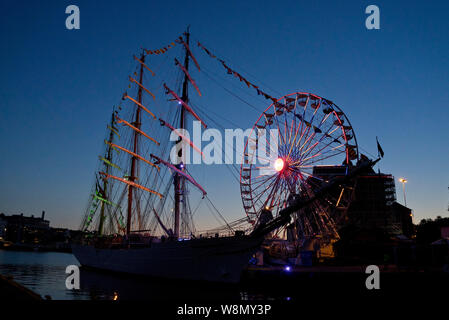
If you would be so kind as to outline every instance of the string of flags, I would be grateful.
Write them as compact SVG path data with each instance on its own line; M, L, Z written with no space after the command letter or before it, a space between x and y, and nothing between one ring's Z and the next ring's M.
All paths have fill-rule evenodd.
M179 67L184 73L188 78L189 80L195 88L200 96L201 96L201 93L196 83L190 75L185 67L175 58L174 61L175 61L175 65L179 66Z
M200 48L210 57L218 60L223 66L226 70L228 74L233 75L239 79L240 81L245 83L248 87L248 88L252 87L252 88L256 89L258 95L262 95L265 99L270 100L274 103L278 100L277 99L268 94L261 90L258 86L253 84L240 74L234 70L229 67L224 60L218 58L213 54L203 45L198 41L197 43Z
M171 42L166 46L163 46L165 47L159 49L153 50L144 49L144 50L148 56L150 54L155 54L157 55L166 53L168 50L176 46L176 44L181 44L182 38L182 36L179 36L176 40Z
M185 42L184 41L181 36L180 39L181 42L184 46L187 52L194 62L196 66L198 69L198 71L200 71L200 67L196 59L190 49L189 45Z
M198 46L204 50L211 58L216 58L216 56L214 55L206 48L198 41Z

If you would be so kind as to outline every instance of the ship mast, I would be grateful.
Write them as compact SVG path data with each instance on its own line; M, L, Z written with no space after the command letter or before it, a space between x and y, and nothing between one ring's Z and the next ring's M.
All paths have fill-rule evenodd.
M134 187L130 185L128 187L128 200L127 221L126 230L128 236L131 232L132 212L133 195ZM137 178L137 158L133 155L131 162L129 181L134 182ZM141 126L140 113L140 108L136 108L135 121L131 124L140 130ZM138 151L139 135L137 131L134 131L133 137L134 137L133 148L133 152L136 154L140 153ZM139 83L143 84L143 64L145 61L145 56L143 52L142 53L140 59L142 62L140 65L139 79ZM137 100L140 105L142 102L142 87L138 85L138 93ZM138 212L139 210L138 205L140 204L136 203L136 208Z
M103 234L103 230L105 215L105 203L101 201L100 218L98 229L98 234L101 235ZM103 179L103 184L102 197L107 200L107 188L108 184L107 179ZM112 148L110 144L108 144L106 156L106 158L110 163L112 159ZM113 142L113 132L111 129L108 142L111 143ZM110 125L112 129L114 126L114 113L112 113L112 117ZM108 165L105 165L105 171L108 175L110 170Z
M184 177L179 174L175 173L174 178L174 193L175 197L174 201L175 206L174 211L174 234L175 238L179 238L180 228L179 224L180 220L181 203L185 201L185 181ZM188 84L189 80L187 74L185 74L183 83L181 100L182 99L187 105L188 101ZM180 130L185 129L185 108L181 103ZM187 48L185 48L185 52L184 67L188 71L189 66L189 56ZM189 28L188 26L185 34L187 47L189 44L189 39L190 37ZM186 171L185 164L181 162L177 166L179 170ZM179 152L178 150L178 155L181 155L181 160L183 155L182 143L181 141L181 146Z

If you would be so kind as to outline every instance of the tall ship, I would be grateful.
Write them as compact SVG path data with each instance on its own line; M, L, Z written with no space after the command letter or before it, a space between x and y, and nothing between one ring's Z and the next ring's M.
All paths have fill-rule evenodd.
M190 104L189 93L190 86L195 87L195 92L199 97L201 93L190 73L191 60L200 68L190 48L190 33L188 31L161 50L142 50L141 56L134 56L136 69L129 77L128 91L124 93L118 106L114 107L104 143L104 153L99 156L100 164L81 227L85 234L80 244L73 245L73 253L82 266L105 270L165 278L233 282L239 281L241 272L262 242L263 237L248 237L243 230L234 228L222 219L224 226L200 233L195 228L189 194L196 192L219 217L221 216L203 188L189 172L186 155L194 145L187 135L191 119L199 121L203 127L207 126ZM174 58L172 68L178 74L163 74L171 79L161 79L160 83L151 82L157 75L148 62L148 57L164 58L177 49L183 54L183 58ZM158 89L163 89L161 96L157 96ZM176 141L170 141L170 136L176 136Z
M366 167L372 167L377 160L359 159L351 126L341 110L331 101L313 94L301 92L274 98L236 71L197 41L193 47L190 33L188 28L179 38L162 48L154 50L143 49L139 55L134 57L134 70L130 72L128 87L118 103L113 109L89 200L80 228L84 232L81 240L72 246L73 253L83 267L125 273L174 279L201 280L219 282L239 282L242 271L267 237L277 237L293 225L298 229L303 241L316 236L319 230L328 239L337 237L333 221L350 198L352 178ZM220 82L223 78L207 68L199 66L195 49L222 66L227 73L245 85L237 90L250 89L257 93L257 98L270 101L270 105L258 119L251 132L258 132L255 136L249 135L243 151L240 168L233 164L231 172L239 183L245 216L232 222L228 221L207 195L207 186L198 183L202 164L190 164L192 158L203 160L207 157L190 133L195 125L206 130L209 121L218 128L224 117L211 108L201 107L206 96L194 79L202 72L209 78L208 89L213 82L235 97L240 97ZM275 149L276 157L265 161L265 172L261 173L258 166L251 160L262 140L258 130L268 130L271 126L279 131L282 140L273 142L269 136L269 149ZM219 226L206 230L197 230L196 215L201 205L207 208L219 222ZM338 161L336 170L342 174L327 178L315 172L318 165L336 164L331 161ZM292 216L298 223L292 225Z

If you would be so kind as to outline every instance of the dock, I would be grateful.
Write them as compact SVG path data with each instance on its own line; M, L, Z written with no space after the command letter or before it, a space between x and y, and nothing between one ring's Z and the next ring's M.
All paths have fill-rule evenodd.
M267 267L257 266L252 266L246 269L243 275L242 281L242 285L250 291L265 290L271 294L281 293L281 295L286 295L297 296L299 292L330 292L335 290L352 294L357 293L368 293L365 283L369 274L366 273L366 266L357 265L359 266L312 266L308 267L302 266L271 266ZM429 292L434 292L438 290L446 291L449 286L449 272L445 271L441 268L427 268L423 269L407 268L403 268L393 265L384 266L379 266L380 278L380 286L382 294L408 294L422 290Z
M0 275L0 298L2 301L9 300L32 301L43 301L42 297L38 294L16 282L15 282L11 276L6 276Z

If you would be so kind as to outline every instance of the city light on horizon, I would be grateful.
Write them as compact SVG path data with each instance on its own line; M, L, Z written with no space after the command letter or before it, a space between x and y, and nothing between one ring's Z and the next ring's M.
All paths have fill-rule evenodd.
M400 183L401 182L402 183L403 193L404 202L404 206L407 206L406 198L405 187L405 183L409 182L408 181L408 180L402 177L398 179Z

